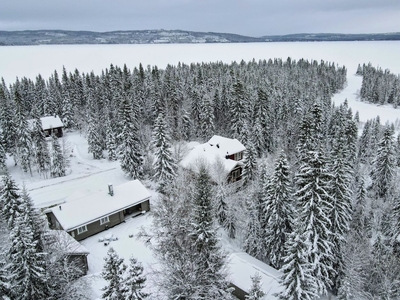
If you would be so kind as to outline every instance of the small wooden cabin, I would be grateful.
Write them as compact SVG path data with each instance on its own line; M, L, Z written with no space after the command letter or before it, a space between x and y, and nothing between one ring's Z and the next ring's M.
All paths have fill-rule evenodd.
M52 135L53 134L59 138L63 136L63 131L64 125L60 118L57 116L47 116L41 118L42 126L46 137L48 137Z

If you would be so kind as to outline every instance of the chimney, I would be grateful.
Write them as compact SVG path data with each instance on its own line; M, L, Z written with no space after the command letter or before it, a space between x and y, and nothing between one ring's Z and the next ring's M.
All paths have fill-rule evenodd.
M62 209L61 204L59 207L60 212Z
M111 196L113 196L114 195L113 184L108 184L109 194Z

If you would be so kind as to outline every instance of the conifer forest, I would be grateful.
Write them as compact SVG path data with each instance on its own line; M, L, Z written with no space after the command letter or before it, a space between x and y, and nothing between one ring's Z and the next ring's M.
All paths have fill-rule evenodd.
M153 66L110 66L99 74L63 69L60 74L56 71L47 79L38 74L35 80L20 77L13 83L0 82L0 172L3 178L0 184L0 234L4 242L0 247L0 298L5 299L85 299L85 283L78 281L79 270L62 258L63 248L49 249L43 237L43 219L25 188L19 188L7 169L6 160L11 161L27 175L38 174L44 179L63 177L70 166L65 139L55 136L45 137L40 119L44 116L60 116L66 133L78 130L87 139L89 152L94 160L119 161L122 171L128 178L150 180L156 187L159 197L151 212L153 220L151 229L143 229L138 237L148 245L162 267L151 271L156 273L155 290L166 299L234 299L225 268L227 257L219 238L222 233L227 239L236 241L244 251L281 272L282 292L275 297L284 300L317 299L321 296L336 299L400 299L400 143L399 124L382 124L379 117L362 123L346 102L336 107L331 98L346 86L347 68L332 62L287 58L226 63L218 62L169 65L164 69ZM214 135L238 139L245 147L241 180L229 185L223 177L215 182L209 174L219 172L218 166L201 166L197 175L184 171L179 163L184 153L179 147L191 141L206 142ZM142 289L147 283L141 263L132 257L127 266L111 247L106 257L102 276L108 282L103 291L103 299L162 299ZM360 97L362 101L400 106L400 77L365 63L356 73L363 77ZM248 299L263 299L263 293L257 290L261 278L253 276L254 287Z

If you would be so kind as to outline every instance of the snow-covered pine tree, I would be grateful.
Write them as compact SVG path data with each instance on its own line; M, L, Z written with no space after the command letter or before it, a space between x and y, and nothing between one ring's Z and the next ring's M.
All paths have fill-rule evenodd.
M126 266L124 263L122 258L120 258L113 248L110 248L107 253L107 255L104 259L105 262L103 268L101 275L107 281L107 285L102 289L103 293L102 295L102 299L109 300L125 300L124 294L126 291L124 284L124 275L126 270Z
M248 206L249 213L248 215L246 229L246 235L243 248L245 252L254 257L263 261L265 257L264 238L265 234L263 233L262 226L263 224L260 223L259 208L257 207L257 203L250 202Z
M0 132L0 171L5 171L7 169L6 164L6 153L4 145L4 139L1 129Z
M155 159L154 165L155 171L154 178L158 183L160 191L165 192L168 187L172 182L176 176L177 165L174 160L171 150L170 139L168 131L167 124L163 113L160 113L155 122L154 126L153 135L153 139L152 143L155 150Z
M51 162L50 173L51 177L61 177L66 175L66 162L59 142L57 137L53 134L51 138Z
M224 183L219 183L215 188L214 200L215 206L214 205L215 209L216 218L219 224L219 225L223 225L225 222L227 217L228 211L228 209L226 201L227 196L226 193L226 188Z
M122 127L121 133L118 137L120 144L118 149L120 162L122 170L130 177L134 179L137 179L141 177L143 172L143 161L142 146L139 137L139 129L137 117L137 109L133 110L131 102L126 95L122 100L119 113L120 123ZM136 108L136 104L132 105Z
M17 159L20 163L23 171L28 173L28 171L32 174L31 166L32 152L32 146L31 133L27 119L25 113L20 93L16 87L14 94L14 100L16 104L16 139Z
M214 109L212 100L209 94L207 92L202 96L201 103L200 122L201 136L203 140L206 140L210 138L215 133L214 118Z
M127 271L126 278L123 283L124 285L124 300L142 300L148 298L149 294L142 291L145 285L146 279L145 275L143 275L143 267L141 263L132 256L130 259L130 264Z
M11 155L15 154L15 147L16 143L15 141L16 137L15 134L16 130L15 119L15 109L11 99L9 91L2 77L0 87L0 128L2 129L3 137L3 144L5 152L11 154Z
M248 294L245 297L246 300L260 300L264 299L265 293L262 289L262 284L261 279L262 279L259 273L257 271L251 278L252 284Z
M278 294L280 300L311 300L317 298L319 294L318 291L319 287L316 279L314 273L315 268L309 260L309 247L310 249L308 238L305 233L301 233L302 229L298 227L294 227L298 229L294 231L289 235L288 241L285 246L285 256L283 259L283 266L280 271L284 273L281 278L281 283L284 287L284 290Z
M182 139L186 141L189 141L191 137L192 127L192 123L190 118L190 114L185 110L183 108L182 113L182 126L181 131Z
M330 189L330 193L332 197L332 208L329 214L330 222L330 230L332 233L332 241L333 245L332 252L334 258L333 267L335 271L331 276L331 279L333 283L332 288L333 293L336 294L340 285L340 280L343 276L344 268L343 246L344 248L345 238L350 228L351 216L352 216L351 197L351 189L350 185L352 181L352 167L349 160L349 150L345 150L348 144L344 139L344 135L337 138L331 156L331 167L332 177Z
M61 89L62 101L62 105L61 116L63 123L66 128L72 128L76 125L74 117L74 104L71 93L72 89L71 86L71 82L68 76L66 71L65 66L63 66L61 82L62 84Z
M231 125L230 131L231 129L232 136L240 141L243 141L243 135L244 125L246 121L248 116L247 105L246 93L245 88L243 83L240 79L236 79L235 83L232 86L233 90L232 93L232 97L229 108L231 117L230 118Z
M251 140L253 139L250 139L246 146L246 147L243 164L244 163L242 175L242 179L243 185L247 185L252 181L255 179L257 170L257 151L255 147L253 142Z
M352 220L351 225L355 232L360 236L364 235L365 234L366 226L367 225L365 221L366 217L366 203L367 191L365 186L365 182L364 178L360 178L357 184L356 189L355 201L353 209Z
M331 284L330 275L332 271L332 264L333 260L332 249L333 246L332 241L331 223L329 215L332 209L332 201L331 190L332 174L329 172L326 159L322 153L318 151L310 151L303 157L304 161L295 177L297 188L295 195L297 199L299 217L295 225L305 231L301 234L307 239L303 242L308 245L307 254L309 264L313 267L312 273L315 281L318 287L318 292L322 295L327 293L327 288Z
M34 149L34 153L36 165L38 171L45 179L48 175L48 173L50 166L50 156L48 146L43 130L41 119L40 119L36 108L34 109L33 118L34 116L32 127L33 127L32 134L32 138Z
M193 198L193 209L191 233L189 235L192 239L194 248L192 250L197 257L195 263L197 265L195 274L191 275L196 277L197 286L195 288L196 299L231 299L230 290L228 287L228 283L224 268L225 260L225 256L220 247L218 241L212 213L212 199L210 182L210 178L205 166L200 166L199 173L196 180Z
M22 202L20 192L15 182L11 177L9 173L3 176L2 188L0 192L0 200L2 212L2 216L7 223L9 229L13 229L15 221L16 217L21 214L22 206L21 207Z
M110 118L108 118L105 125L106 127L106 142L105 140L106 145L106 149L108 153L108 158L110 161L114 161L117 160L117 149L115 133L112 127L111 123Z
M103 146L104 142L101 134L100 125L101 120L100 119L98 106L94 93L94 89L90 87L88 94L88 106L87 110L88 126L87 132L88 150L89 153L92 153L94 159L103 159Z
M393 136L394 134L393 129L389 126L387 126L384 131L383 137L381 139L379 143L376 155L373 161L373 166L371 172L372 186L374 190L379 197L385 198L392 186L395 175L395 168L396 164L395 157Z
M223 226L227 233L229 238L234 239L235 239L236 235L237 221L238 217L237 216L238 213L236 209L236 207L232 202L228 204L228 208L226 218L224 224L223 222Z
M45 227L43 220L42 220L40 212L36 209L34 207L33 201L28 192L26 188L25 184L23 184L21 192L21 214L23 214L25 223L29 225L32 229L34 240L38 240L37 248L39 252L42 252L42 247L40 239L41 239L41 235Z
M396 145L395 149L396 147L396 156L397 166L400 167L400 132L397 137Z
M290 175L289 164L283 149L275 163L274 171L270 179L266 181L266 186L263 187L262 200L264 212L265 224L265 248L266 254L272 266L278 269L282 267L282 261L284 254L286 241L293 228L294 205L292 197L292 185Z
M41 252L38 252L38 240L35 240L34 235L34 230L30 224L26 222L26 215L20 213L15 219L13 227L11 228L10 237L9 262L6 268L9 274L12 274L11 282L12 290L11 289L12 299L21 300L29 299L36 300L46 299L48 293L47 284L46 269L44 268L45 254Z

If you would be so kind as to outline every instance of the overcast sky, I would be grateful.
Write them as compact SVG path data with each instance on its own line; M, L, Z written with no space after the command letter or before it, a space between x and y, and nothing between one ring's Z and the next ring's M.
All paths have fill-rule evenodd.
M105 31L124 30L161 29L178 29L195 31L236 33L251 36L298 33L369 33L400 32L400 0L63 0L0 0L0 30L25 30L50 29Z

